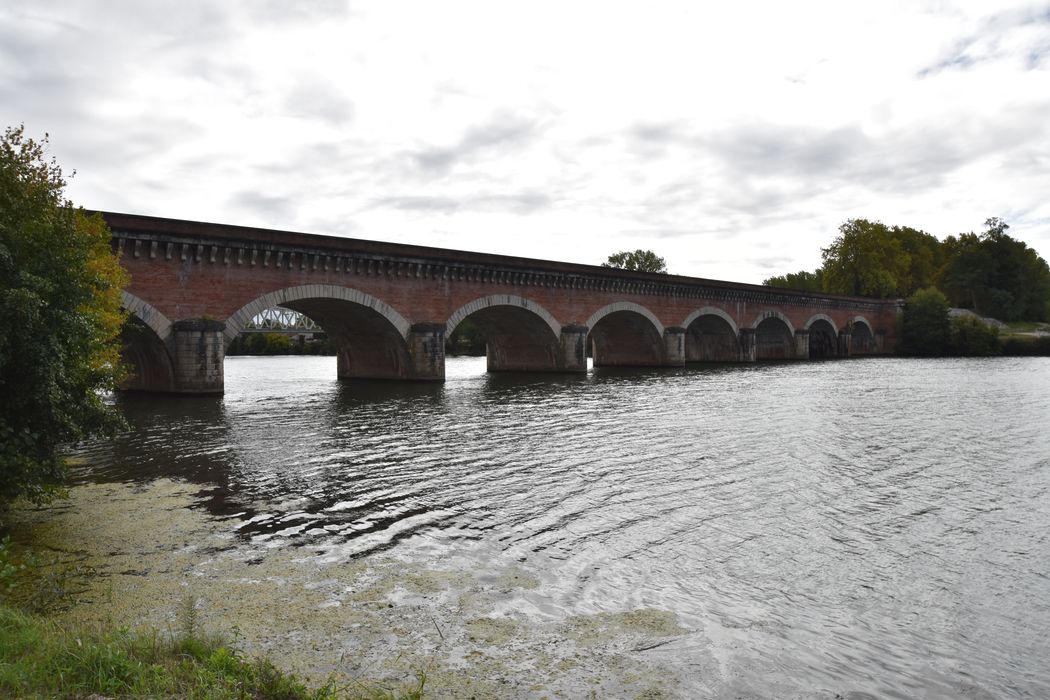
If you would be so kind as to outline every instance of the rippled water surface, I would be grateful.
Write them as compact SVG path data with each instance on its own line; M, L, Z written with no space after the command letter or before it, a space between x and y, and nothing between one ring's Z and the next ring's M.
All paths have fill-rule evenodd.
M199 504L235 533L228 546L337 551L350 562L385 556L469 572L514 565L540 584L509 613L525 624L575 615L650 609L672 612L683 633L660 648L658 661L685 679L673 693L768 697L829 693L905 697L1050 697L1050 359L932 360L880 359L643 371L596 371L577 377L485 375L483 359L449 359L445 385L339 384L333 358L228 358L225 397L218 399L120 399L133 429L116 441L85 447L91 480L149 480L165 477L200 485Z

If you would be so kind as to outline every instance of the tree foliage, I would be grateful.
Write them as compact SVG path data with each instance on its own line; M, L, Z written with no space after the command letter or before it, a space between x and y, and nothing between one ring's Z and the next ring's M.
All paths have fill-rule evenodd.
M121 419L104 401L103 392L114 389L122 378L118 339L123 320L120 291L128 278L110 249L111 232L98 214L90 217L73 207L64 194L65 180L56 162L45 158L46 138L40 143L24 136L22 127L6 129L0 144L0 397L0 503L22 494L41 502L61 475L58 451L62 445L114 429Z
M904 354L920 356L940 356L946 354L950 347L950 332L949 307L947 298L937 288L931 287L915 292L906 300L901 319L901 350Z
M850 219L840 227L838 237L826 248L822 249L824 292L885 298L907 296L920 289L932 285L940 263L940 243L934 236L909 227L890 227L880 222L872 222L865 219Z
M657 273L668 273L665 259L657 255L651 250L638 249L634 251L623 251L610 255L606 262L602 263L602 267L618 268L633 271Z
M818 293L823 291L823 270L819 268L815 272L802 271L795 273L789 273L785 275L770 277L763 281L763 285L803 291L815 292Z
M902 226L891 226L863 219L850 219L839 228L839 235L828 247L822 249L823 266L814 272L801 272L767 278L763 284L801 290L886 298L904 298L921 289L936 287L946 295L951 305L971 309L981 315L1008 321L1026 320L1041 321L1050 320L1050 267L1035 251L1007 234L1008 224L998 217L985 221L986 230L983 234L967 233L947 237L943 242L920 230Z
M976 313L1006 321L1028 320L1039 321L1050 320L1050 267L1032 248L1006 234L1009 226L999 218L989 218L985 223L987 230L981 235L969 233L948 237L943 244L947 252L947 261L941 274L941 287L954 305L973 309Z

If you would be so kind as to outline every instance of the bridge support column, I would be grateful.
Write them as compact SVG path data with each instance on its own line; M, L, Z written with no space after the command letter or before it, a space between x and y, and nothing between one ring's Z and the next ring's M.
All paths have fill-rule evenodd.
M795 330L795 357L798 359L809 359L809 330Z
M755 329L747 328L741 328L739 331L740 361L745 362L755 362L757 355L756 333Z
M588 333L588 327L580 325L568 325L561 328L559 363L559 369L568 372L587 372L586 349L586 341Z
M224 343L225 322L208 319L179 320L172 324L172 339L174 350L174 392L184 394L222 394L224 389L224 377L223 364L225 352Z
M851 353L852 337L850 332L846 330L840 330L838 334L838 357L849 357Z
M418 323L411 326L408 342L410 358L412 363L410 379L426 381L443 381L445 377L445 324Z
M686 329L679 327L669 327L664 330L665 352L665 362L667 366L684 366L686 363L685 339Z
M874 336L874 353L880 355L885 353L885 344L886 332L883 330L876 330Z

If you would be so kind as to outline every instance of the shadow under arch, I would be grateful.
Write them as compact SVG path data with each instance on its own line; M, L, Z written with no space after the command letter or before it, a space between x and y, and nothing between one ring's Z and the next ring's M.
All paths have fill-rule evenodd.
M408 342L411 324L391 306L375 297L355 289L331 285L302 285L269 292L254 299L229 317L224 333L227 347L252 318L265 309L275 306L282 306L303 314L315 321L334 341L338 349L338 378L343 379L414 379L415 373Z
M856 315L849 321L851 332L850 342L851 346L851 354L872 354L877 352L877 348L875 334L873 328L868 320L864 316Z
M130 372L120 387L120 391L173 392L175 388L175 374L171 346L172 322L161 312L144 300L122 289L122 307L129 313L120 335L122 357Z
M794 329L789 319L777 310L769 310L759 314L751 326L755 333L755 356L757 360L792 359L795 355Z
M592 314L586 323L595 367L644 367L665 365L664 326L648 308L632 302L617 302L603 307Z
M693 312L683 321L682 326L685 330L685 362L727 362L738 361L742 358L739 338L739 331L734 320L725 310L715 307L705 306Z
M824 359L839 356L838 334L839 330L833 319L825 314L819 313L809 317L804 327L808 334L808 357L812 359Z
M450 338L458 326L467 318L481 331L486 343L487 368L489 372L547 371L554 372L563 371L560 360L561 325L544 307L528 299L516 295L500 294L478 298L464 305L451 314L445 325L445 337Z

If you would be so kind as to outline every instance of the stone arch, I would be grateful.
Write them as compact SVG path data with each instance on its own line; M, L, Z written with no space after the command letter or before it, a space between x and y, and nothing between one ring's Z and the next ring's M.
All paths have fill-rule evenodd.
M140 298L122 289L122 305L128 312L154 331L160 340L166 343L170 337L173 323L162 313L154 307Z
M650 310L641 305L630 302L617 302L603 307L591 315L586 324L595 367L610 366L662 366L666 364L665 359L666 351L664 337L665 330L662 324Z
M411 324L391 306L375 297L355 289L335 285L317 284L286 288L264 294L252 300L227 319L224 332L226 348L252 318L264 309L279 305L304 314L316 322L334 342L337 348L337 372L340 379L373 379L396 380L431 378L419 374L410 346Z
M874 330L871 324L864 316L860 315L856 315L850 319L849 323L856 329L857 324L861 324L867 327L868 333L874 336Z
M693 322L702 316L711 315L719 317L729 325L735 335L739 335L739 330L735 321L725 310L717 307L705 306L689 314L681 325L684 328L688 329Z
M850 321L850 348L851 354L870 354L877 352L877 343L873 328L868 320L860 315L856 315Z
M820 321L824 321L829 324L836 335L840 331L837 325L831 317L821 312L810 317L804 325L804 329L808 331L815 322Z
M288 304L307 299L326 299L343 301L369 308L387 320L397 331L403 339L407 340L412 325L392 307L379 299L359 290L335 285L318 285L314 284L285 288L264 294L251 301L233 314L226 320L225 343L227 347L253 317L265 309L280 305L292 307Z
M839 356L841 352L838 329L832 320L823 314L817 314L808 321L806 325L808 336L807 340L808 354L809 359L824 359Z
M755 332L755 356L757 360L770 359L790 359L795 357L795 348L794 329L789 319L777 310L768 310L758 315L752 325Z
M663 325L659 320L650 310L643 306L632 302L615 302L599 309L590 316L585 324L588 329L593 329L597 323L610 314L621 312L633 312L644 316L653 326L658 334L662 337L664 333L664 329Z
M523 309L540 317L551 330L556 338L560 336L561 326L555 318L542 306L525 298L515 295L501 294L499 295L491 295L473 300L453 312L446 323L446 337L451 336L455 329L463 319L476 312L488 308L500 306L509 306Z
M704 362L737 361L741 359L739 336L739 330L735 321L725 310L717 307L705 306L689 314L681 325L685 330L684 344L686 362Z
M120 387L123 391L171 392L175 390L175 374L174 361L171 349L172 323L164 314L140 298L122 289L122 306L130 313L120 333L122 359L129 369L129 374Z
M759 326L765 321L769 319L777 319L785 324L789 332L793 335L795 330L793 325L785 315L776 310L768 310L759 314L755 319L751 326L751 328L757 331Z
M544 307L521 296L506 294L497 294L476 299L455 310L445 325L446 339L451 340L455 329L468 317L484 339L488 372L512 371L531 371L548 372L561 371L560 352L561 325Z

